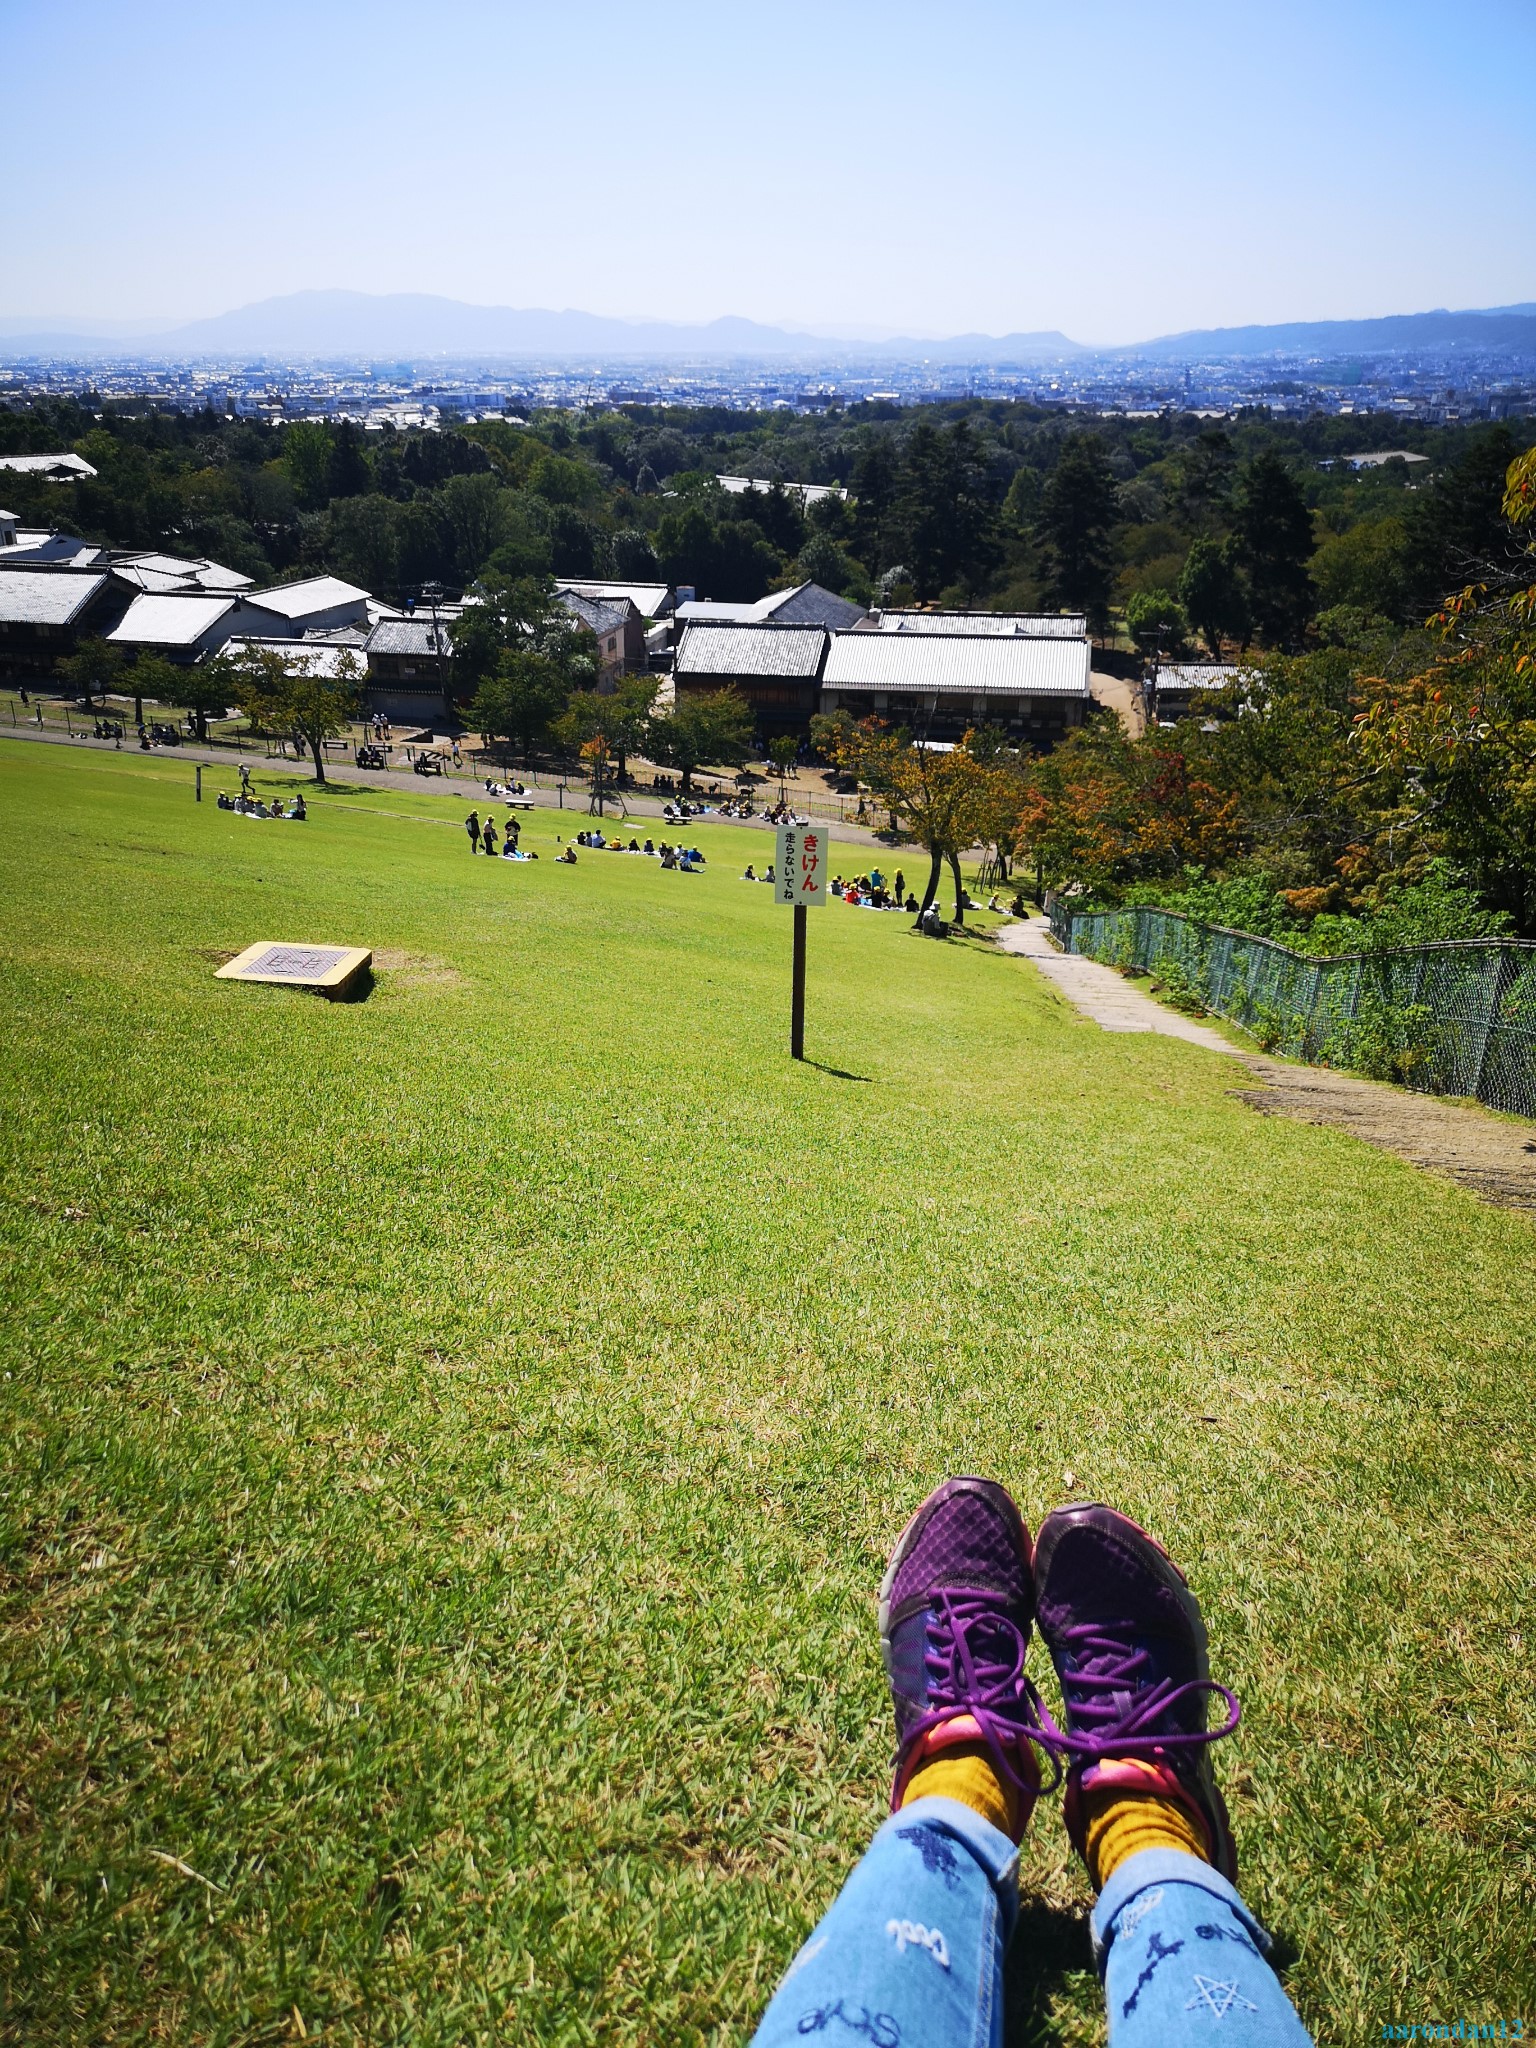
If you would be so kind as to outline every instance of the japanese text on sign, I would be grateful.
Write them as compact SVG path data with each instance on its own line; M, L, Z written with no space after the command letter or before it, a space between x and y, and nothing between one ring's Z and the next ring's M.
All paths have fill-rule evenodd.
M825 904L827 897L827 878L830 841L824 826L814 825L781 825L777 828L777 855L775 869L775 901L780 904Z

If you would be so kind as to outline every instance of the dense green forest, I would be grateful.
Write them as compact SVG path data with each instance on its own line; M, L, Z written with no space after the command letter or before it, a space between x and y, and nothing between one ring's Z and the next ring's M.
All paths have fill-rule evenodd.
M1300 648L1328 635L1330 614L1408 626L1510 549L1500 505L1508 463L1536 437L1536 423L1434 427L1384 418L1277 421L1259 410L1217 422L1190 415L1085 420L1028 404L963 401L905 408L875 403L813 416L637 406L398 434L304 421L282 427L214 415L148 414L85 399L0 411L0 452L79 451L100 475L70 486L7 475L7 509L100 542L208 554L264 581L332 570L383 596L407 596L429 580L458 589L482 573L664 577L716 598L749 599L807 576L862 601L930 600L1007 608L1082 607L1100 632L1128 628L1143 648ZM728 496L713 482L717 472L848 486L851 500L823 499L806 515L784 491ZM1386 445L1428 458L1355 472L1346 458Z

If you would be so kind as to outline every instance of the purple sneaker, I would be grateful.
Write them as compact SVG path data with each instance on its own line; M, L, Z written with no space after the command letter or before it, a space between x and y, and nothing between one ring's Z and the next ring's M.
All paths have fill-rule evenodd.
M1037 1724L1038 1698L1024 1671L1034 1603L1029 1532L1008 1492L997 1482L963 1476L943 1482L922 1504L896 1543L881 1587L879 1617L882 1652L895 1708L897 1751L890 1810L897 1811L915 1768L939 1751L963 1743L985 1742L1004 1778L1018 1794L1021 1831L1040 1786L1040 1773L1029 1740Z
M1156 1542L1128 1518L1103 1505L1088 1503L1053 1510L1041 1527L1034 1566L1039 1627L1058 1674L1065 1704L1066 1731L1048 1727L1046 1741L1070 1759L1063 1814L1078 1853L1085 1854L1083 1792L1116 1787L1153 1792L1181 1803L1200 1824L1214 1866L1235 1882L1236 1859L1227 1813L1211 1769L1209 1745L1234 1731L1241 1715L1236 1695L1210 1678L1206 1632L1197 1600L1180 1571ZM1208 1699L1214 1692L1224 1698L1229 1712L1223 1727L1206 1728Z

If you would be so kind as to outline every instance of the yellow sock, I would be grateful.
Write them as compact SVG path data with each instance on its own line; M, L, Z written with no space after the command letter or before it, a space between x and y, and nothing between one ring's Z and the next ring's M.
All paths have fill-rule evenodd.
M1017 1789L1002 1777L985 1743L964 1743L941 1751L914 1771L902 1799L903 1807L921 1797L938 1796L954 1799L978 1812L994 1826L1017 1842L1023 1829L1019 1817L1020 1798Z
M1180 1850L1209 1863L1211 1857L1204 1833L1190 1811L1179 1802L1154 1791L1129 1790L1123 1787L1107 1787L1084 1796L1086 1861L1095 1887L1101 1890L1120 1863L1143 1851L1156 1848Z

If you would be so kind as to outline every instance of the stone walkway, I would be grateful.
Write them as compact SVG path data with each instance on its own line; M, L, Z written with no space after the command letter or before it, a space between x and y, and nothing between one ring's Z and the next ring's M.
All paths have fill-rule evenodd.
M1040 918L999 927L998 942L1003 950L1025 956L1084 1014L1107 1030L1117 1032L1151 1032L1174 1037L1238 1058L1237 1049L1216 1030L1162 1006L1110 967L1079 955L1064 955L1050 938L1048 922Z
M1004 950L1026 957L1081 1012L1109 1032L1147 1032L1178 1038L1242 1063L1260 1085L1232 1091L1257 1112L1339 1129L1422 1168L1448 1176L1492 1204L1536 1214L1536 1123L1498 1117L1474 1105L1417 1093L1328 1068L1286 1061L1240 1048L1208 1026L1169 1010L1102 963L1060 952L1051 939L1047 922L1036 919L1000 927L997 940Z

